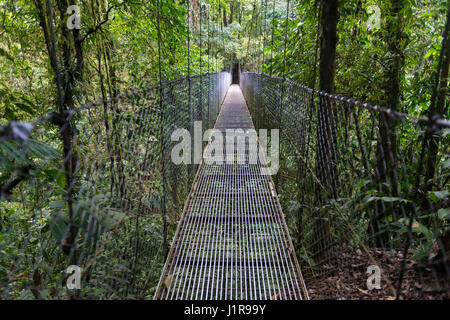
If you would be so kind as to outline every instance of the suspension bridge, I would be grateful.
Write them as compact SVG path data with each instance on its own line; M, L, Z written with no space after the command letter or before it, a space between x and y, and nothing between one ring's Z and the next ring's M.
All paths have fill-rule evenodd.
M269 175L262 175L260 160L255 164L250 164L249 142L242 151L237 146L233 146L233 163L220 165L203 163L199 169L172 244L156 295L157 299L297 299L309 298L301 273L273 182ZM238 85L232 85L228 91L214 128L221 131L225 135L227 129L243 129L241 135L245 137L248 131L254 127L243 96ZM224 158L229 157L230 150L226 147Z
M425 284L433 280L435 293L448 292L448 284L440 281L439 273L450 275L446 250L441 235L448 224L439 220L448 206L448 199L426 181L429 173L425 173L427 150L436 150L435 155L448 153L450 123L441 117L414 116L327 92L289 80L284 65L282 77L259 72L262 61L257 57L258 72L245 72L235 65L219 68L209 61L206 67L202 65L202 22L210 12L199 13L200 73L191 75L189 7L188 12L188 76L168 81L162 79L162 41L160 31L160 4L157 0L157 14L159 83L134 89L74 108L51 113L29 122L10 122L0 127L0 164L13 173L2 178L1 197L10 202L2 209L12 215L1 225L0 251L9 264L0 270L0 298L5 299L238 299L310 299L309 284L356 267L349 257L364 256L365 262L382 267L380 260L385 252L402 252L394 275L383 273L384 293L393 297L400 291L405 277L420 278ZM196 120L204 128L226 133L227 129L242 129L241 139L254 129L278 129L280 133L280 171L274 176L262 174L268 165L249 151L249 145L230 151L225 144L225 157L233 155L233 163L208 163L205 158L199 165L173 164L170 152L177 143L170 138L175 129L186 129L193 137ZM418 237L419 220L433 227L435 254L429 266L410 264L409 248L418 250L426 237ZM68 266L79 267L80 288L67 290ZM10 221L21 220L23 230L17 230ZM212 141L204 141L201 148L206 150ZM287 1L286 20L290 15Z
M433 123L434 129L448 127L448 122L440 119L417 118L351 99L318 91L285 79L257 73L239 73L239 85L233 84L230 72L221 72L169 81L152 87L131 91L111 99L85 105L66 114L65 124L77 123L78 133L74 138L70 154L64 158L62 169L52 172L52 179L23 173L30 186L39 185L38 199L51 200L50 206L36 207L27 235L18 239L11 229L1 243L14 244L29 254L13 258L6 282L2 283L2 298L15 298L27 288L39 299L42 288L52 288L52 298L65 297L68 291L60 285L68 278L63 274L68 265L80 266L83 290L76 293L81 298L230 299L308 299L308 280L349 266L343 255L348 244L363 248L372 263L377 263L370 248L376 246L396 248L391 234L398 232L394 220L389 227L386 211L405 217L413 213L414 193L397 194L403 201L377 198L367 200L367 195L358 193L372 183L370 179L382 179L378 171L370 169L372 160L386 162L386 154L376 157L380 149L372 141L379 139L377 131L370 129L380 125L380 113L398 121L398 132L420 132L419 123ZM270 175L263 175L260 170L268 165L259 159L253 163L248 143L243 150L233 149L234 162L218 164L202 162L199 166L172 163L169 152L177 142L170 139L174 129L185 128L194 136L194 121L201 121L204 127L224 132L228 129L242 129L242 135L255 128L280 128L280 172L275 176L277 188ZM66 126L56 123L54 113L27 125L13 122L2 128L2 144L41 159L30 166L38 172L60 157L57 141ZM296 173L288 178L299 192L294 246L277 191L288 187L283 181L290 171ZM400 166L415 171L414 164L421 159L413 154L411 158L398 159ZM36 206L35 200L23 200L22 207ZM68 184L56 185L51 181L60 181L61 177L68 179ZM177 225L171 242L169 231L171 225ZM410 175L405 170L399 180L406 181ZM58 278L46 270L61 270ZM115 112L113 118L100 106ZM3 197L7 192L7 184L2 186ZM334 112L326 117L325 107ZM358 120L365 117L364 127ZM72 167L70 176L64 170ZM379 189L387 196L390 191Z

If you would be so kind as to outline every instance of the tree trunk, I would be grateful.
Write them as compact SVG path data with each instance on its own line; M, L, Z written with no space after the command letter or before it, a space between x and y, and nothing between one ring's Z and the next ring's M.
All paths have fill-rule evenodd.
M228 23L227 18L226 12L225 8L222 8L223 16L223 26L224 26L226 27Z
M338 1L332 0L322 0L321 26L320 51L320 89L330 93L334 93L335 69L335 61L337 41L337 25L339 16L338 15Z
M312 250L315 261L320 264L328 259L331 244L330 225L327 212L325 212L321 209L327 198L336 198L336 193L335 184L336 180L335 155L335 149L334 145L335 137L334 118L333 107L330 100L320 97L319 98L318 112L317 117L318 121L317 136L316 159L316 173L319 180L316 186L316 206L319 212L315 215L314 230L315 238ZM320 50L320 89L329 93L334 93L335 64L337 37L337 25L339 17L338 10L338 1L332 0L322 0L321 9L321 27Z
M448 105L448 96L447 92L448 88L449 67L450 61L450 40L448 35L450 28L450 1L448 1L447 21L443 35L442 46L439 65L436 76L436 83L433 91L431 104L427 114L431 118L437 116L441 117L447 113ZM433 186L433 180L435 173L437 161L437 157L439 148L439 135L433 135L429 134L427 138L428 142L426 166L427 166L425 177L425 190L432 190Z
M231 4L230 7L230 11L229 20L228 24L232 24L233 22L234 6L234 4Z
M386 28L384 31L384 37L387 47L388 58L386 63L387 67L384 73L383 95L385 98L382 106L397 112L400 99L400 76L403 68L404 62L403 50L405 46L403 30L404 24L402 10L404 7L404 0L390 0L388 4L389 15L386 18ZM396 197L399 196L397 176L397 148L396 129L397 121L385 113L379 114L379 133L376 154L376 173L375 180L378 184L381 195ZM382 227L386 222L387 217L392 215L392 221L397 221L399 208L391 204L386 204L379 200L375 205L375 212L371 220L370 233L375 235L375 246L386 247L388 240L388 232ZM385 186L387 182L389 186Z
M73 148L73 138L74 134L72 125L66 125L66 111L74 108L73 91L75 77L70 76L62 77L65 79L69 79L70 83L63 83L61 75L66 74L72 74L70 67L71 63L71 50L67 27L64 22L64 17L67 6L64 8L64 12L60 12L60 22L62 39L62 69L60 69L58 58L58 51L56 35L54 25L54 13L51 1L47 0L45 6L40 0L36 0L35 4L43 31L51 66L55 75L57 90L57 100L59 114L60 118L56 122L65 129L61 131L63 146L64 165L67 183L66 198L68 204L69 218L71 222L74 218L73 205L73 194L74 182L73 178L77 160ZM71 227L67 238L62 240L62 247L64 252L68 254L71 252L72 246L76 232L75 228ZM58 5L59 11L64 5L63 1L59 0ZM82 58L82 51L76 49L77 56ZM74 257L72 250L72 260Z

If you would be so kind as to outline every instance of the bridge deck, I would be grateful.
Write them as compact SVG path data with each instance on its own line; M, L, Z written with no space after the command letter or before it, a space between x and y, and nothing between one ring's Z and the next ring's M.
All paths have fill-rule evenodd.
M288 232L271 177L260 173L261 164L238 163L235 156L234 164L207 164L203 162L200 166L171 247L155 297L159 299L307 299L308 297L289 236ZM254 128L247 106L239 86L233 84L228 92L214 128L221 130L235 128L249 129Z

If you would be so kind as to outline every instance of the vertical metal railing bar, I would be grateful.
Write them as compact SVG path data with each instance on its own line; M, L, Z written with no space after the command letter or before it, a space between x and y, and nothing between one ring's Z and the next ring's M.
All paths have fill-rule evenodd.
M90 168L87 175L89 178L87 182L88 185L92 185L91 184L93 177L92 173L95 165L95 161L92 161ZM85 251L82 251L80 255L77 258L76 264L78 265L82 265L82 259L83 261ZM88 228L87 227L88 233L92 224L91 226L92 219L92 215L89 215ZM77 234L75 237L75 242L76 244L78 239L81 234L81 229L80 227ZM84 163L85 166L83 166L83 163L79 163L79 166L84 167L90 167L88 166L87 165L87 156ZM83 210L82 214L82 218L81 221L84 221L87 210ZM88 199L90 194L89 190L83 195ZM82 186L79 191L79 193L81 196L84 192L83 187ZM94 189L96 189L97 184L98 180L96 179L94 183ZM83 248L86 244L87 239L88 241L88 237L86 237L84 242L82 246ZM89 138L89 143L91 143L93 138L93 134ZM102 177L101 182L102 183L106 178L107 177ZM91 203L92 205L92 201L91 199ZM78 171L77 169L76 172Z
M87 181L87 185L91 185L91 184L93 177L92 173L96 164L94 160L91 163L90 169L88 169L88 174L89 180ZM84 195L83 193L84 191L82 186L79 191L79 194L84 196L88 199L91 194L88 189ZM81 266L81 261L83 260L85 251L82 251L80 255L77 258L76 264ZM92 219L92 215L89 215L89 218L87 230L88 234L91 226ZM81 221L84 221L87 210L83 210L82 215ZM81 164L79 165L83 167L88 167L87 162L87 158L89 157L86 157L84 164L85 165ZM93 190L95 190L99 181L99 180L95 179L94 186ZM100 185L106 180L106 176L103 176L100 181ZM78 239L81 233L81 230L79 230L77 235L74 239ZM95 135L91 135L89 138L89 143L91 143L94 136ZM88 239L87 236L82 246L83 247L85 246ZM92 204L93 198L91 201L91 206Z

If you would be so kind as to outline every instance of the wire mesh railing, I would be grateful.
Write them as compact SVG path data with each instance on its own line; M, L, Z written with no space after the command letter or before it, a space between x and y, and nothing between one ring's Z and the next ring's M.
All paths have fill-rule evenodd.
M366 287L366 268L372 265L378 268L382 286L376 290L380 296L405 298L448 297L450 269L448 258L450 248L449 227L449 122L439 118L415 117L311 89L286 79L248 72L240 74L240 84L257 128L280 128L280 169L274 179L293 237L308 289L318 288L315 284L332 279L335 291L356 272L361 276L356 282L359 288ZM342 297L343 293L322 288L320 296L311 292L311 297ZM430 148L432 143L439 147L434 155Z
M12 122L1 128L0 137L1 196L0 247L0 298L5 299L51 299L88 298L103 299L152 297L163 265L168 245L196 172L186 165L175 165L170 161L171 135L175 128L185 128L192 133L194 121L201 121L204 129L212 127L231 81L231 76L227 71L196 76L165 82L158 86L129 91L117 97L88 104L62 114L54 113L30 123ZM81 284L71 280L77 269L80 273Z
M279 203L270 176L263 174L268 168L250 144L236 142L245 140L254 127L240 89L234 84L228 92L215 125L215 138L219 132L226 137L218 144L222 147L223 160L212 161L210 156L217 145L211 140L205 150L205 157L198 171L172 243L170 251L154 299L234 300L248 300L309 299L308 295ZM238 128L243 131L231 132L232 128ZM236 138L235 142L230 142L230 135Z

